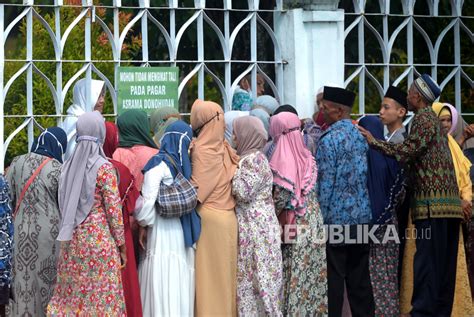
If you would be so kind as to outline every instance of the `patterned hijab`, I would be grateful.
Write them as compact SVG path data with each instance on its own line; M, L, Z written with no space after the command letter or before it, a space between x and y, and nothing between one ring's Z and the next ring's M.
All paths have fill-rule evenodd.
M287 112L282 112L273 116L270 123L270 135L274 143L274 151L270 159L269 163L274 176L273 181L275 186L279 186L291 192L291 204L298 215L304 215L306 210L306 197L316 184L316 164L312 155L304 144L300 129L300 121L295 113Z
M233 123L234 133L236 137L237 141L237 145L236 149L239 156L245 156L249 154L253 153L257 151L262 151L267 141L268 137L267 133L264 127L262 122L256 117L247 116L235 119Z
M58 238L59 241L67 241L71 240L75 228L79 225L86 219L90 212L94 202L94 196L96 185L97 174L100 167L107 162L106 156L103 150L102 145L105 139L106 131L103 117L99 112L95 111L86 113L79 117L77 124L77 144L72 155L64 164L61 172L59 186L59 206L62 216Z
M119 116L117 120L117 124L119 132L119 147L128 148L132 147L135 145L144 145L152 148L156 148L156 145L150 135L150 127L147 115L144 111L133 109L125 112Z
M58 127L53 127L45 129L34 142L31 149L32 152L38 154L53 158L63 164L63 156L67 149L67 136L64 130Z
M241 111L250 111L253 104L253 100L252 97L249 92L239 88L234 93L232 101L232 110Z
M191 155L192 163L192 180L198 187L198 198L201 203L208 204L212 207L219 209L230 209L235 207L235 202L231 194L231 181L237 168L239 158L235 152L224 138L225 126L224 113L221 107L217 104L213 102L200 100L198 98L194 103L191 109L191 125L194 131L196 137Z

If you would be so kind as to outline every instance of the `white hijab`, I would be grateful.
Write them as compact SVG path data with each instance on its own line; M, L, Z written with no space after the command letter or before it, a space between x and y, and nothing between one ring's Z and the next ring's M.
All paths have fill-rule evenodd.
M75 83L73 90L73 104L68 108L67 113L68 117L63 121L62 128L66 131L68 142L67 150L65 154L65 159L68 159L74 151L76 143L76 124L78 117L87 112L93 111L104 86L104 81L91 79L90 96L90 103L87 104L86 88L87 80L85 79L80 79Z

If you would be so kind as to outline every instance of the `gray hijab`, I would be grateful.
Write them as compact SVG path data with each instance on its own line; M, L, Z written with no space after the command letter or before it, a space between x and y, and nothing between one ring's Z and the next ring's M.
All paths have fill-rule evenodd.
M96 185L97 172L102 165L107 162L102 146L104 141L106 132L104 120L102 116L99 112L95 111L83 114L78 118L77 125L77 144L72 155L63 165L60 177L59 190L59 206L62 217L60 227L60 231L57 240L62 241L67 241L71 240L75 228L85 220L91 211L94 201L94 196Z

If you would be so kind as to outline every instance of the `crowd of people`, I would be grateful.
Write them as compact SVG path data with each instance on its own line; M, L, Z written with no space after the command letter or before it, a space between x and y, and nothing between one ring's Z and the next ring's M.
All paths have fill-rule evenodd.
M105 91L103 81L92 80L90 90L83 78L74 87L73 103L62 126L47 128L36 138L29 153L15 157L0 180L0 313L15 316L401 316L473 316L474 282L471 161L474 157L474 127L467 124L451 104L436 102L442 92L431 76L423 75L415 80L407 93L392 85L384 95L378 116L365 116L355 121L351 115L355 94L334 84L322 87L315 93L315 112L312 118L299 118L297 110L266 94L259 76L255 101L246 78L237 89L232 102L233 110L225 113L219 104L197 99L192 106L189 125L174 108L160 108L149 116L141 110L128 110L109 123L102 117ZM372 232L373 239L359 239L364 227ZM409 125L403 125L411 110L414 115ZM344 239L334 239L336 231Z

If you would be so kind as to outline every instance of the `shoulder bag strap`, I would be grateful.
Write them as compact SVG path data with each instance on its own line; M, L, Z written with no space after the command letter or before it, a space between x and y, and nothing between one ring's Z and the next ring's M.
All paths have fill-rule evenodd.
M45 159L35 171L30 178L29 178L22 191L17 202L15 210L13 214L13 218L15 218L19 209L21 203L26 193L26 192L34 180L40 172L45 165L50 161L53 159L49 157Z
M165 155L171 163L176 170L176 173L179 173L179 170L176 164L172 158L172 157L167 154L165 154Z

